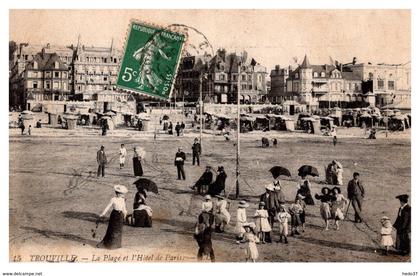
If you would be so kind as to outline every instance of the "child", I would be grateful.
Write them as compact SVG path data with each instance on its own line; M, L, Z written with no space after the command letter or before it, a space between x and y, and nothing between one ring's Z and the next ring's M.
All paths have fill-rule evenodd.
M297 235L301 235L300 234L298 231L298 227L303 224L302 223L300 217L300 215L303 211L302 207L300 204L296 203L297 201L297 200L289 207L289 211L291 216L291 225L292 227L291 232L291 236Z
M28 135L31 136L31 133L32 127L33 126L29 125L28 130Z
M202 203L202 212L212 213L213 211L213 203L211 199L212 199L210 195L206 195L204 198L204 201Z
M246 208L250 207L249 206L249 205L245 200L241 200L238 205L237 214L237 220L235 228L236 238L236 242L239 244L242 240L243 242L243 236L246 231L245 232L244 225L248 223L247 222Z
M267 237L269 236L272 229L268 220L268 213L266 209L263 208L265 208L265 204L264 202L260 202L259 204L259 208L255 213L254 217L256 218L256 231L258 234L259 239L264 243L266 242L266 233L268 233Z
M306 217L305 219L306 213L305 215L306 204L304 200L305 198L306 197L298 193L297 198L295 203L301 206L302 211L299 213L299 217L301 225L301 228L302 232L305 232L305 227Z
M243 235L244 240L247 244L246 253L246 261L251 260L253 263L257 260L259 255L258 250L256 244L258 242L258 238L255 234L254 230L255 228L255 224L253 223L245 223L243 226L245 230L244 237Z
M389 218L385 216L380 220L380 221L382 225L381 230L381 245L384 246L384 250L383 254L385 255L389 255L388 254L389 247L393 245L393 240L391 235L392 233L392 226Z
M291 217L291 215L287 212L284 204L282 204L277 215L277 220L279 221L280 239L278 242L282 242L284 237L284 243L287 244L288 242L287 238L288 234L288 221Z

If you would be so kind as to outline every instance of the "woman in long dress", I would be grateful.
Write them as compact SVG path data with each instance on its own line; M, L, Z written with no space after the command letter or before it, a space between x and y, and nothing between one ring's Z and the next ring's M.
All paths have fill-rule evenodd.
M315 194L315 198L321 201L320 212L321 216L323 219L326 225L325 230L329 230L329 219L331 219L331 207L330 209L331 202L335 200L335 196L331 195L331 190L327 187L323 187L321 191L322 195Z
M125 218L127 214L126 205L124 194L128 191L126 187L122 185L115 185L114 188L116 196L112 197L109 203L101 214L99 218L103 218L110 209L112 209L110 216L108 225L105 236L101 242L97 246L97 247L109 249L114 249L121 248L122 240L122 233L123 225Z
M216 195L217 201L215 205L215 231L220 233L224 232L224 230L225 226L229 224L230 220L231 217L229 212L227 209L227 202L222 196L218 195Z
M333 160L332 165L332 170L334 177L335 175L333 183L335 185L343 185L343 167L341 163L335 160Z
M309 180L306 179L306 176L302 176L302 178L299 184L298 185L298 190L296 195L295 200L299 198L298 197L299 194L303 196L304 198L305 203L308 205L313 205L315 204L311 193L311 185L309 181Z
M255 228L255 224L253 223L247 223L243 225L243 226L245 230L244 236L244 240L247 244L246 251L246 259L247 263L250 259L250 261L254 262L258 259L259 255L258 250L256 244L258 242L258 238L255 234L254 230Z
M239 242L243 239L243 235L245 232L243 225L248 222L247 221L246 208L250 207L249 206L249 205L246 201L242 200L241 200L238 205L237 214L237 220L235 228L235 232L237 236L237 243L241 243Z
M137 176L141 176L143 175L143 171L141 163L141 158L142 158L138 151L136 147L134 147L133 160L133 165L134 175Z
M331 208L331 216L334 221L334 224L336 228L336 230L339 230L339 222L340 220L344 220L344 212L343 212L348 204L349 204L349 200L345 198L343 194L341 194L341 189L338 187L334 187L332 190L333 197L334 195L336 200L332 201Z

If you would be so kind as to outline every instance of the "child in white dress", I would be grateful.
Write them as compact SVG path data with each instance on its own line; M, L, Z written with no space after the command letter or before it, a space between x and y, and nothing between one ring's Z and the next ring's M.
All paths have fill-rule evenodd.
M268 220L268 213L266 209L264 209L265 205L265 203L264 202L260 202L259 207L256 211L254 215L256 219L256 231L260 240L264 243L265 243L265 234L271 232L272 229Z
M280 208L280 209L277 215L277 220L279 221L279 225L280 239L278 242L282 242L284 237L284 243L287 244L288 242L287 238L288 234L288 222L291 218L291 216L286 210L285 205L281 205Z
M245 223L243 226L245 230L245 232L243 236L243 240L247 243L246 252L246 262L250 261L254 262L258 259L259 255L258 250L256 245L259 241L258 237L256 236L254 231L255 227L255 223Z
M381 244L384 248L384 252L383 253L384 255L388 255L388 251L390 246L393 246L392 229L392 225L389 218L385 216L380 220L380 221L382 225L381 230Z

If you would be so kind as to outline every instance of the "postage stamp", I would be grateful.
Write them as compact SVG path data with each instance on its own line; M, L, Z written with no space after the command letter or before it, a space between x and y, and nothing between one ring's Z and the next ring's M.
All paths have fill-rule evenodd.
M173 86L178 66L180 61L183 45L185 41L185 35L174 32L168 29L159 28L148 24L132 21L130 25L124 53L121 64L117 82L117 86L122 89L162 99L169 99Z

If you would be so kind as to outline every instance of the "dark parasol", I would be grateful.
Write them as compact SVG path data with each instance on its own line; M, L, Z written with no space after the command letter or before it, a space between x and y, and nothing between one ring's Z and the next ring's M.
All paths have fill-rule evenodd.
M286 176L291 177L291 175L290 171L286 168L279 166L274 166L269 170L272 174L273 178L277 178L278 176L282 175Z
M152 192L156 194L158 194L158 188L155 182L146 178L140 178L133 183L138 188L140 188L147 191Z
M298 171L299 172L298 175L301 176L305 176L309 175L314 176L319 176L318 170L314 167L309 165L304 165L300 167Z

